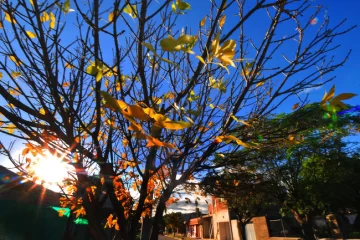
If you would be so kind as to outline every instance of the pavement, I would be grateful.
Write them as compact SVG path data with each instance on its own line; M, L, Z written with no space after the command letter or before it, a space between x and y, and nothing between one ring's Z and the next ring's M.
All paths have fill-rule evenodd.
M163 235L159 235L159 238L157 239L162 240L173 240L177 238L168 237Z

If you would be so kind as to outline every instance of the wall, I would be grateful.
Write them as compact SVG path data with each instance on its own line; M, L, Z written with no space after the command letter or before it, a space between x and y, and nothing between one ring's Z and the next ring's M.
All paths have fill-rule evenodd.
M241 230L239 229L239 225L237 220L231 220L232 231L233 235L233 240L241 240Z
M252 222L254 227L256 238L256 240L299 240L302 238L295 238L277 237L270 237L269 231L266 218L265 216L261 217L256 217L252 218Z

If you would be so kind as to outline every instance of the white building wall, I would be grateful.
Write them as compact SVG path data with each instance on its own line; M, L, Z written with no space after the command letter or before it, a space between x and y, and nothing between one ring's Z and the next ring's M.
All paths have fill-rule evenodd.
M239 225L237 220L231 220L231 224L233 237L233 240L241 240L241 234L240 236L241 231L239 229L238 225Z

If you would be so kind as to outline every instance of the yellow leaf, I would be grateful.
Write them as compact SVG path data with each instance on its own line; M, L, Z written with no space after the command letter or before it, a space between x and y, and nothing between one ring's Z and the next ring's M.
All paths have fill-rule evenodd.
M1 80L3 76L2 72L0 72L0 80Z
M21 61L17 59L14 55L9 55L10 60L12 61L17 65L15 66L19 66L23 63Z
M301 103L297 103L292 106L292 110L294 110L298 108L300 104Z
M225 143L228 143L232 141L235 141L237 144L247 148L250 147L248 144L242 141L238 138L232 135L228 135L224 136L220 136L216 137L215 142L215 143L219 143L225 141Z
M263 81L261 82L260 82L256 84L256 88L261 86L264 85L265 82Z
M334 100L332 101L337 101L346 100L351 98L355 96L357 96L357 94L349 93L344 93L340 94L332 99Z
M26 31L26 33L29 37L30 38L36 38L36 34L30 31Z
M44 108L40 108L39 111L40 114L45 115L45 109Z
M16 71L11 71L11 76L15 79L20 76L21 76L21 73Z
M159 125L167 129L174 130L181 130L185 128L188 128L192 126L192 123L188 122L180 121L167 121L163 122L158 122Z
M108 16L108 21L111 22L113 21L114 17L114 12L110 12Z
M10 124L6 126L7 130L10 134L13 134L16 128L16 126L15 125L11 123L12 124Z
M1 21L0 22L0 29L3 28L3 25Z
M17 23L15 19L13 19L13 18L9 13L5 12L4 11L5 15L5 20L11 23L16 24Z
M205 25L206 19L206 15L200 22L200 26L203 27Z
M90 74L88 75L96 76L99 71L99 69L94 65L89 65L86 69L86 73Z
M34 5L34 4L33 0L29 0L30 3L33 7Z
M326 91L322 99L321 104L323 104L332 99L334 95L335 89L335 85L332 85L334 86L330 89L329 93L326 93Z
M175 3L172 3L171 7L173 12L176 13L177 9Z
M102 71L98 71L95 78L96 82L99 82L102 78L103 76Z
M162 103L162 99L161 98L153 97L153 99L154 103L158 105Z
M65 64L65 68L69 68L70 69L74 68L74 67L71 63L67 62Z
M173 65L177 67L178 67L180 66L175 63L167 59L163 58L157 54L154 47L149 43L143 42L142 44L146 47L152 52L153 52L155 56L160 58L161 60Z
M15 96L19 96L20 94L19 88L16 88L12 89L8 89L8 91L11 95Z
M7 106L13 109L15 108L15 105L11 103L8 103Z
M106 107L108 107L114 110L121 112L127 107L127 104L120 100L117 100L110 95L109 93L102 91L100 91L101 94L105 100L106 104Z
M234 186L238 186L240 182L241 181L234 180Z
M223 15L219 20L219 26L221 30L224 24L226 19L226 15Z
M291 142L292 141L296 138L292 135L289 135L288 138Z
M217 63L219 65L224 68L229 72L227 68L225 67L228 65L235 67L235 65L232 59L235 55L236 42L233 40L227 40L220 48L219 44L220 40L220 36L219 33L218 33L212 43L212 52L213 56L214 56L220 60L221 64Z
M135 18L137 14L137 6L135 5L131 5L127 4L127 5L124 9L123 11L133 18Z
M55 28L56 19L54 14L51 12L50 13L50 28L53 29Z
M40 21L43 22L49 21L50 19L49 15L47 14L49 13L44 12L43 13L40 17Z
M204 60L201 56L196 56L197 59L200 59L198 60L204 64L206 64Z
M114 11L109 13L108 17L108 21L111 22L113 22L115 17L119 16L120 13L118 9L117 9Z
M176 39L172 38L165 38L160 41L160 45L164 51L179 51L181 50L181 46Z

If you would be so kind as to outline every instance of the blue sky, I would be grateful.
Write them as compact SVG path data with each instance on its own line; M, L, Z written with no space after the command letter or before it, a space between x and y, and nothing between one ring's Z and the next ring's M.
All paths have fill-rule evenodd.
M336 43L343 45L335 52L336 57L343 57L349 49L352 49L352 53L349 59L343 67L339 68L334 72L329 75L337 76L334 81L320 88L308 91L309 96L309 100L317 102L320 101L325 91L329 90L334 83L336 86L336 94L348 92L360 94L360 60L358 59L360 55L360 27L358 27L347 34L336 39ZM359 15L360 5L360 0L346 0L342 1L336 0L318 0L313 3L324 5L326 11L322 11L317 17L319 22L313 26L314 30L324 19L324 15L327 14L330 18L331 24L337 24L346 18L347 20L344 26L351 27L354 25L360 25L360 19ZM192 7L192 10L188 11L186 15L180 16L178 26L186 25L190 26L194 25L197 26L199 22L205 15L208 9L204 5L208 4L210 0L188 0ZM252 34L256 34L257 30L262 28L264 18L260 17L252 20L253 25L247 30ZM282 107L278 109L278 112L291 112L291 106L296 102L291 100L285 103ZM172 206L177 210L193 209L194 205L187 205L182 202L177 205ZM360 96L357 96L346 102L353 105L360 105ZM2 156L0 156L0 165L11 167L9 160ZM1 134L0 137L4 142L8 142L9 137ZM227 22L231 22L232 17L236 16L234 11L234 15L227 16ZM21 147L21 143L19 141L13 150L16 150ZM205 211L205 207L202 200L201 203L201 207L203 207L203 211ZM67 17L72 18L71 13ZM71 33L67 36L71 37ZM0 103L3 104L1 99Z
M336 57L343 57L349 49L352 49L352 53L349 59L345 65L329 75L338 76L334 81L318 89L312 89L308 92L310 101L320 101L325 91L330 89L334 83L336 86L336 94L347 92L357 93L360 94L360 81L359 77L360 67L360 62L358 58L360 55L360 48L359 44L360 38L360 28L358 27L347 34L336 39L336 43L343 44L335 53ZM347 20L344 26L349 27L360 24L359 9L360 11L360 1L356 0L348 0L344 1L332 0L319 0L311 2L311 3L324 5L325 9L317 17L319 21L319 25L324 19L324 15L330 16L330 21L334 24L338 23L346 18ZM204 17L207 12L206 4L209 4L209 0L188 0L191 5L192 10L188 11L186 15L180 16L178 26L197 26L200 20ZM252 21L252 25L247 30L252 34L256 34L257 29L262 29L264 18L260 16L259 18L254 18ZM278 112L287 112L291 111L291 107L295 102L291 100L278 109ZM353 105L360 105L360 97L358 96L346 102ZM0 155L0 164L8 166L9 161ZM232 17L235 17L235 11L233 15L229 14L227 17L227 22L231 22ZM4 135L0 136L3 141L8 142L8 137ZM76 15L70 12L67 18L72 18ZM315 24L312 28L316 29L317 25ZM1 99L0 103L4 103ZM69 38L72 36L68 34ZM15 148L20 145L18 144Z

